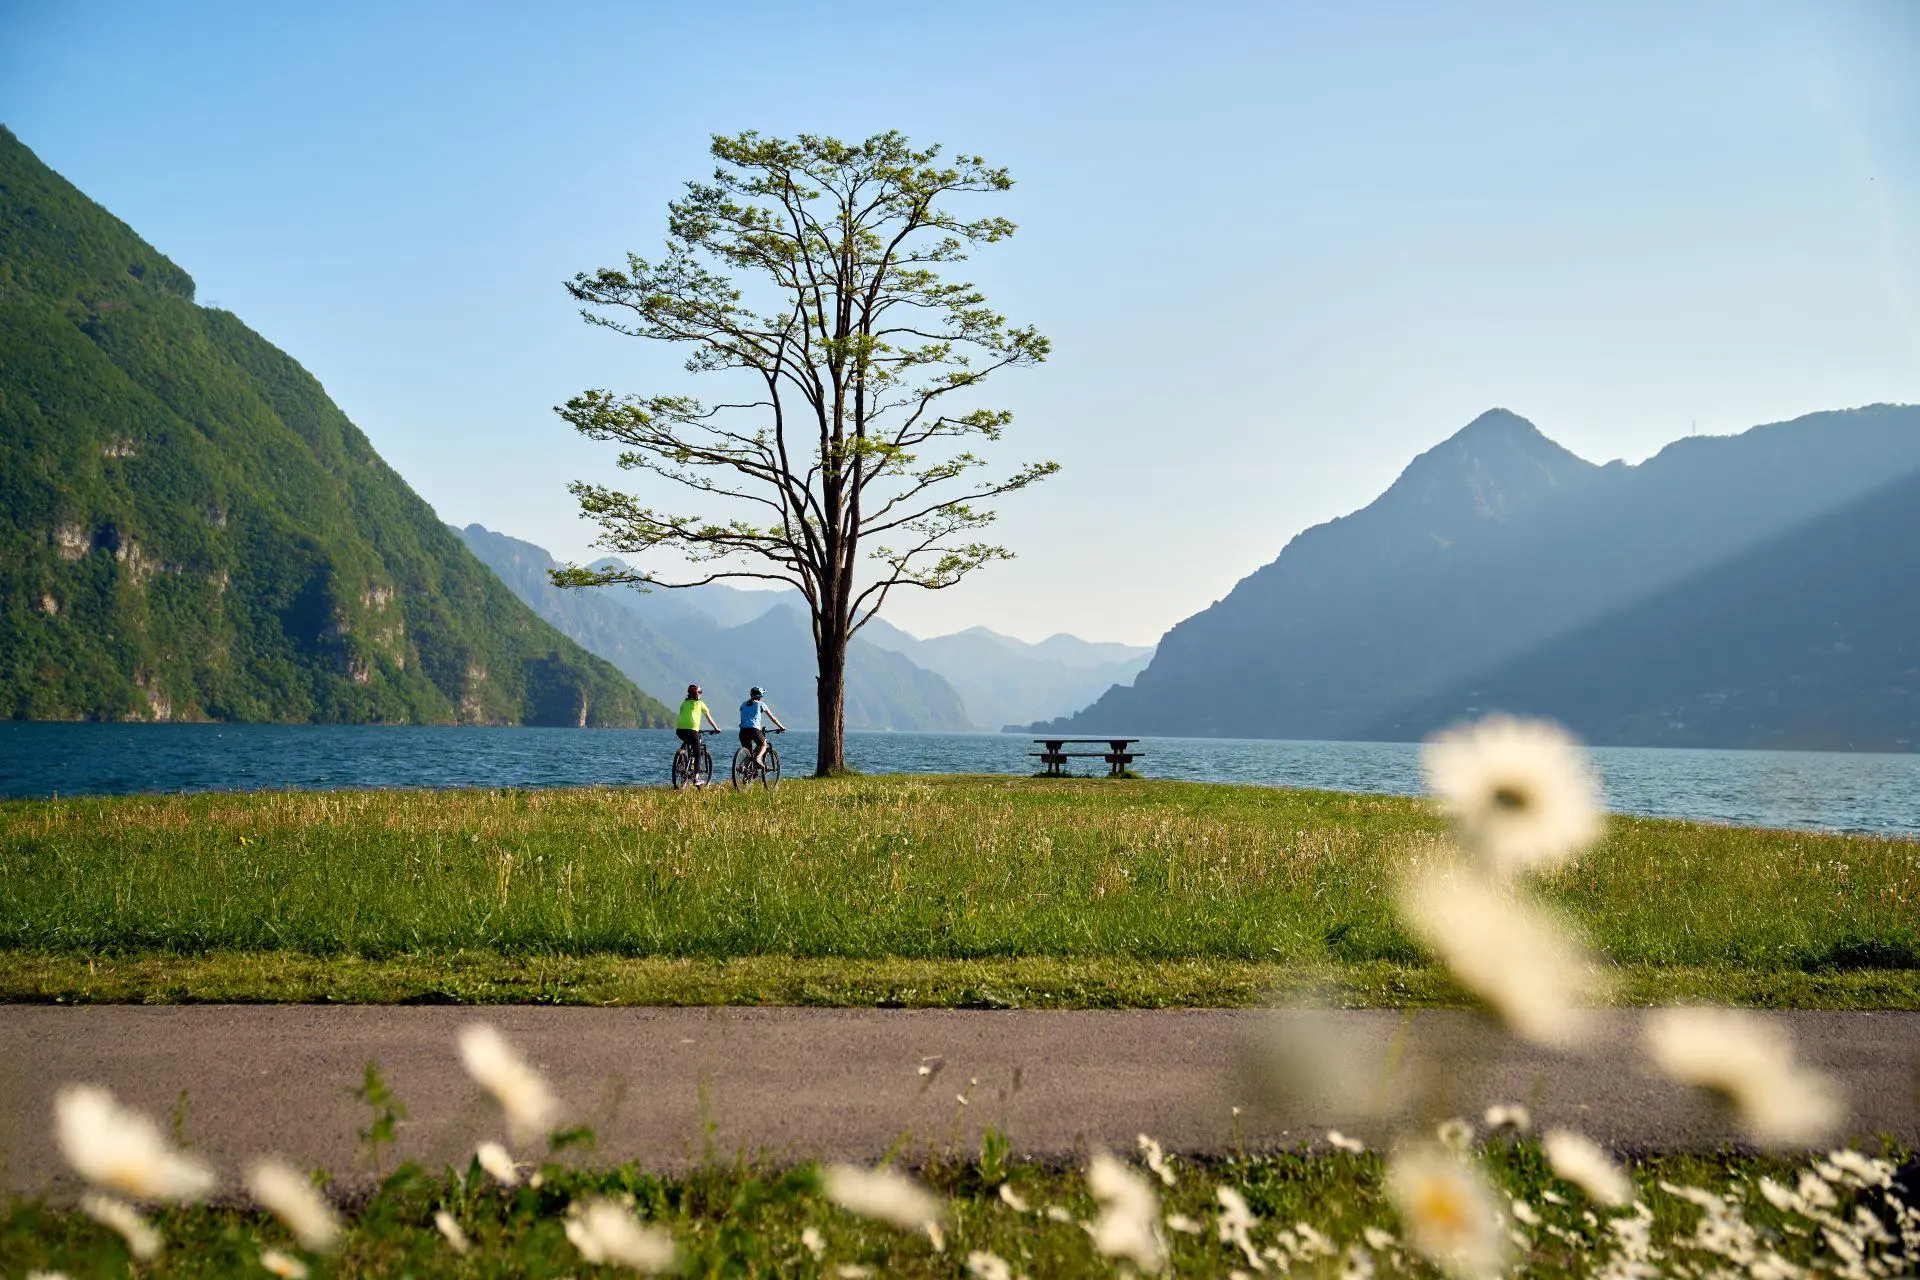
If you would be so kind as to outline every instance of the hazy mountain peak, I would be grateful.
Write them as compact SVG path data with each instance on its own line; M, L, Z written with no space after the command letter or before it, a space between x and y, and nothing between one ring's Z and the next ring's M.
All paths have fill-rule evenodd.
M1549 439L1531 422L1505 409L1494 408L1482 414L1446 440L1414 459L1374 506L1385 511L1399 511L1422 524L1425 532L1442 543L1450 543L1486 519L1505 520L1551 496L1600 469Z

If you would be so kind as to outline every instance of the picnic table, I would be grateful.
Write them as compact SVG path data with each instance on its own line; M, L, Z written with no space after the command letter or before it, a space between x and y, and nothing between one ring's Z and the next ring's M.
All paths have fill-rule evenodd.
M1142 753L1128 750L1139 738L1046 738L1034 740L1043 750L1027 753L1041 760L1045 766L1045 776L1062 776L1067 761L1074 758L1104 759L1109 765L1109 776L1118 777L1124 774L1129 764ZM1078 745L1104 745L1107 751L1068 751L1068 747Z

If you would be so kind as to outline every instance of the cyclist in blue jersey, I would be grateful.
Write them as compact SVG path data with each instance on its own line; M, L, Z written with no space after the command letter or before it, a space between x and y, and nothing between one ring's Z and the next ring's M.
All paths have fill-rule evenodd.
M749 699L740 706L740 718L739 737L741 745L753 752L756 767L764 767L767 736L762 720L770 721L777 731L784 732L786 727L765 703L762 689L755 687L750 690Z

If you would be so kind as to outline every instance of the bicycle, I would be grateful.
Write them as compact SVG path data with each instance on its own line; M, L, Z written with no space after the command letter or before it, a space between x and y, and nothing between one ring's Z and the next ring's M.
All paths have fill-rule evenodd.
M671 782L675 791L683 789L689 781L700 787L704 787L712 778L714 763L711 755L705 743L689 744L683 741L676 750L671 767ZM703 736L712 736L718 730L702 730Z
M764 789L770 790L778 786L781 773L780 757L776 748L769 741L765 748L764 763L756 763L753 751L743 745L736 750L733 760L731 777L734 790L740 790L750 786L757 780ZM775 729L774 733L783 733L784 729Z

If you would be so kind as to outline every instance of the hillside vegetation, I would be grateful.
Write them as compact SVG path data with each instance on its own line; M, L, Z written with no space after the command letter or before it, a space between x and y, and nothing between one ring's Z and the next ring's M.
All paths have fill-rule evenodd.
M226 312L195 305L192 278L0 130L0 713L14 718L187 719L278 721L631 725L663 723L664 707L535 617L464 548L297 363Z

